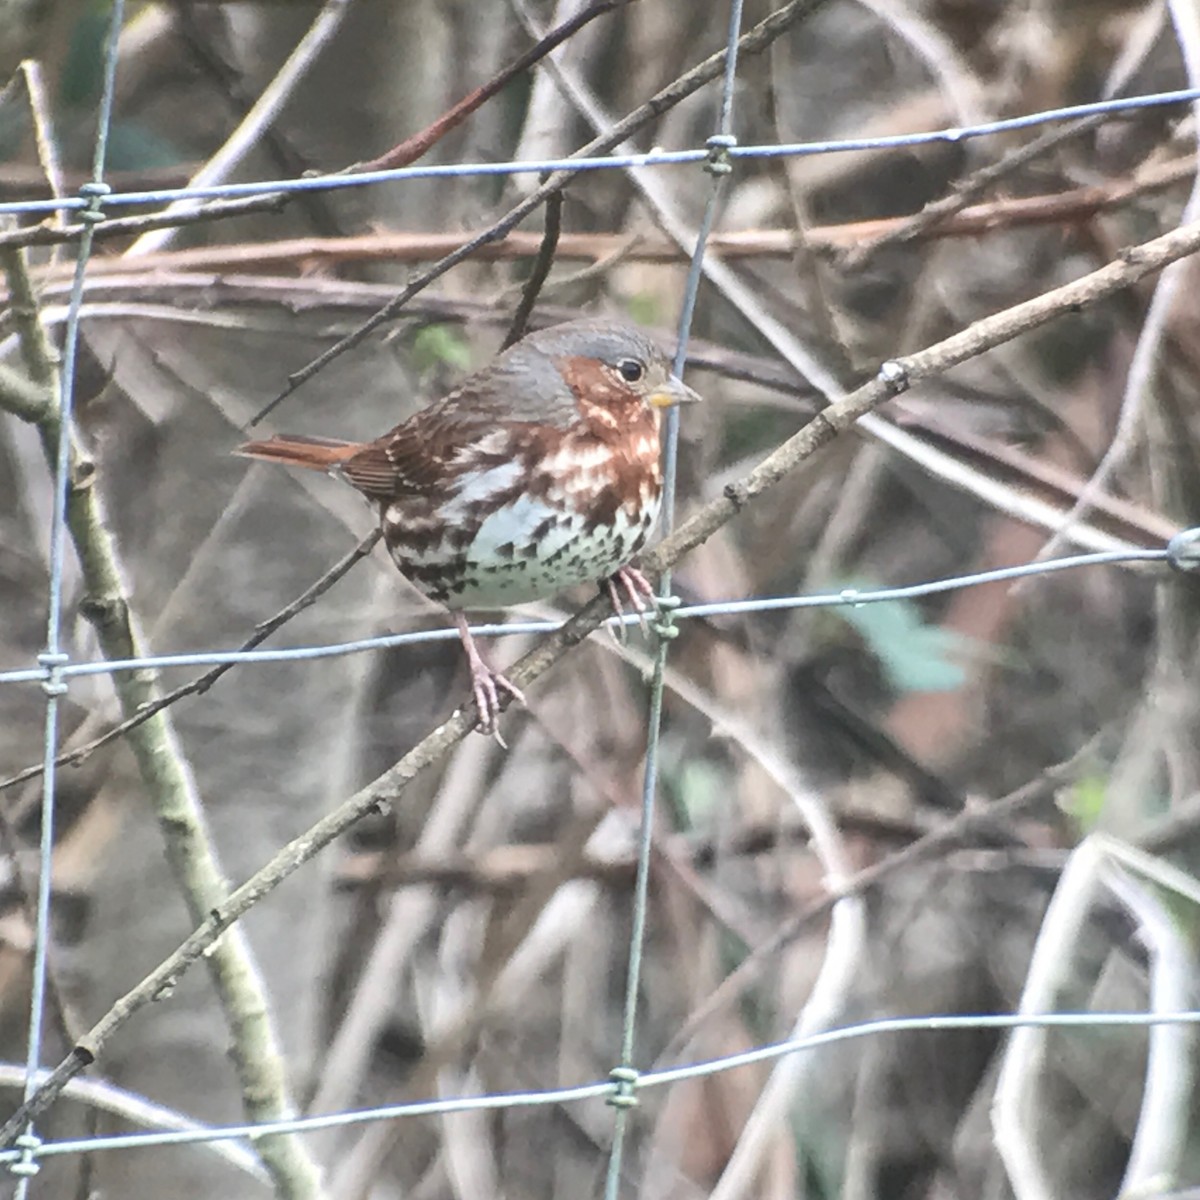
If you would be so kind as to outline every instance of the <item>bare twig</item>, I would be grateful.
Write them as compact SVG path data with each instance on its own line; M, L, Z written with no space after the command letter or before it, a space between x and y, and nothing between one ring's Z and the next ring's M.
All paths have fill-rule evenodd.
M507 333L501 344L501 349L506 349L524 336L535 304L552 267L561 230L561 217L563 201L563 192L556 192L547 199L544 232L538 254Z
M103 1080L77 1079L69 1084L65 1094L67 1098L113 1115L124 1122L155 1130L190 1131L202 1130L206 1127L176 1111L151 1102L142 1096L125 1090ZM270 1183L269 1177L255 1155L241 1144L224 1139L216 1139L196 1143L205 1150L223 1159L235 1168L260 1181ZM0 1088L20 1089L24 1084L25 1067L0 1062Z
M306 33L234 132L191 181L189 186L198 187L222 182L260 139L264 131L275 119L299 83L338 29L352 0L326 0ZM161 248L173 237L173 226L164 226L144 234L125 252L128 257L136 257ZM196 208L199 202L192 197L176 201L164 211L168 214L184 213Z
M93 228L93 237L98 240L117 238L164 228L173 228L262 211L279 211L287 199L281 194L213 201L184 214L165 210L136 217L111 217ZM51 246L78 240L87 226L81 223L60 226L51 223L0 232L0 247ZM100 267L104 259L94 265Z
M228 895L228 886L207 835L199 801L167 713L160 711L130 731L129 741L147 792L156 808L170 862L193 921L201 921ZM86 593L80 609L95 631L104 655L113 659L139 655L142 643L122 587L123 573L94 488L95 468L74 442L73 430L62 422L56 405L45 408L36 426L48 462L58 461L60 437L71 439L65 518L78 557ZM245 1109L253 1121L284 1117L290 1113L282 1056L274 1033L268 1002L242 930L234 930L206 955L230 1027ZM58 394L57 359L39 317L22 251L10 248L2 251L26 366L36 384ZM260 1143L261 1154L282 1194L301 1200L320 1194L317 1170L297 1138L274 1135ZM157 698L153 675L131 671L113 682L126 718ZM7 397L0 393L0 406L10 407Z
M219 664L190 681L140 706L135 712L100 736L83 745L64 752L55 760L58 765L79 765L98 749L141 725L185 696L203 694L235 664ZM294 617L314 603L360 561L368 556L383 534L377 528L369 534L348 554L298 597L272 617L256 626L255 631L241 646L240 650L250 650L259 645ZM0 783L1 791L40 775L44 767L36 763ZM0 393L3 393L3 378L0 376Z
M472 91L425 129L409 138L377 158L350 168L353 173L392 169L409 165L421 157L444 136L455 128L518 75L523 73L593 20L627 4L633 0L601 0L554 29L485 84Z
M97 275L121 271L175 269L256 269L358 261L421 262L436 260L476 239L474 234L385 231L366 235L288 239L264 243L194 247L139 256L136 264L115 258L97 260L88 271ZM1099 213L1117 209L1191 178L1195 173L1195 159L1182 157L1144 168L1136 176L1040 196L1002 198L966 207L904 237L908 241L972 236L1032 225L1082 222ZM791 228L714 232L706 246L725 259L790 257L802 244L819 253L853 252L863 241L901 233L913 218L889 217L807 229L802 235ZM97 240L124 237L163 227L199 223L263 211L280 211L290 198L284 193L208 202L187 213L156 212L142 216L110 217L93 232ZM637 261L676 262L685 257L675 242L664 237L631 237L620 233L570 233L561 235L557 257L601 262L614 256ZM77 223L61 227L47 224L0 232L0 246L55 245L79 239L85 226ZM536 256L542 236L514 231L476 248L472 256L483 261Z

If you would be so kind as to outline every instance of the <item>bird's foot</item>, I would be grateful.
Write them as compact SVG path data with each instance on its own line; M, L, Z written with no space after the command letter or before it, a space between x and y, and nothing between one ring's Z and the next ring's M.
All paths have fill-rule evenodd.
M518 702L524 704L525 698L523 692L502 674L492 669L484 660L476 646L464 614L456 611L453 615L469 664L473 697L479 714L478 730L486 735L494 737L502 748L508 748L498 730L498 720L501 710L501 692L505 692Z
M636 613L644 634L648 636L650 631L647 614L657 608L657 597L652 585L642 572L635 567L627 565L614 572L605 582L617 618L624 618L625 611L622 601L622 592ZM624 643L626 635L626 627L622 619L616 626L609 625L610 631L619 642Z
M471 663L471 679L473 696L479 713L478 730L486 735L494 737L501 747L507 749L498 727L498 719L501 711L500 692L505 692L518 702L524 705L525 697L522 691L502 674L493 670L480 660Z

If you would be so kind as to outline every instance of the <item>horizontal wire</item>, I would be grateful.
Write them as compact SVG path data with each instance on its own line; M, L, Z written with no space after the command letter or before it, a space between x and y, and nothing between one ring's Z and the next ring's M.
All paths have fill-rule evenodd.
M676 618L714 617L783 610L838 607L907 600L963 588L1098 565L1167 561L1169 552L1166 548L1099 552L1025 564L898 587L867 590L845 588L833 593L801 596L767 597L682 606L673 611ZM302 647L244 651L180 653L119 660L68 663L53 667L56 678L182 667L300 661L342 656L373 650L456 639L460 636L455 628L437 628L329 644ZM554 632L563 622L539 620L471 626L473 637L493 637ZM34 667L0 671L0 684L45 681L50 668ZM610 617L606 623L612 626L639 624L640 618L636 613Z
M673 151L655 150L642 154L483 163L415 165L378 171L307 176L303 178L110 193L100 198L104 208L166 204L182 199L222 199L335 190L396 181L478 176L506 176L690 164L708 160L712 152L708 147ZM956 143L975 138L1029 128L1053 122L1190 102L1200 99L1200 89L1182 89L1064 107L967 126L889 136L722 148L722 154L737 159L775 158L912 147L934 143ZM0 202L0 214L27 215L85 208L96 201L80 196Z
M35 1149L34 1157L42 1158L110 1150L124 1150L245 1139L250 1141L274 1134L300 1133L398 1118L522 1107L554 1105L611 1097L622 1085L615 1081L602 1081L573 1087L517 1093L501 1093L396 1104L311 1117L192 1130L150 1132L46 1142ZM637 1074L636 1090L674 1084L841 1042L888 1034L966 1030L1009 1030L1019 1028L1105 1028L1200 1024L1200 1011L1191 1010L1174 1013L1118 1012L1031 1014L968 1014L897 1017L863 1022L735 1054L658 1071ZM0 1164L20 1158L25 1151L11 1149L0 1151Z

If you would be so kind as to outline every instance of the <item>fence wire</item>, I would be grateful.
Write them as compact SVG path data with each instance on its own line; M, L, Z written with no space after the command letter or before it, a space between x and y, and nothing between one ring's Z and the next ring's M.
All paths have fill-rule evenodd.
M183 199L229 200L312 192L325 192L387 183L450 178L534 176L566 171L625 170L644 167L684 166L708 163L712 156L712 146L673 151L653 150L639 154L410 166L348 174L321 174L302 178L109 193L104 198L105 210L166 204ZM721 152L731 160L802 157L840 153L909 148L934 144L954 144L1058 122L1200 101L1200 89L1181 89L1058 108L1006 119L916 133L793 143L740 146L733 142ZM92 204L89 196L63 197L0 203L0 215L29 216L88 209Z
M43 798L32 988L24 1093L26 1101L47 1077L40 1064L49 928L59 705L72 677L172 668L305 661L457 638L455 629L434 629L340 643L265 650L206 651L91 662L73 662L62 648L63 574L75 360L86 268L96 224L109 212L195 200L228 200L437 179L703 165L712 182L692 254L679 323L675 372L681 375L705 250L725 178L737 161L953 143L1052 123L1196 102L1200 89L1182 89L1047 110L1018 117L915 134L740 147L733 135L733 105L742 0L731 0L717 129L703 148L539 160L414 166L370 172L112 193L104 182L105 153L113 98L124 3L114 0L104 55L104 89L95 142L92 177L77 196L0 203L0 216L32 218L58 212L76 213L83 222L64 337L45 645L34 666L0 670L0 684L40 683L46 694ZM798 1054L840 1041L908 1032L1024 1028L1147 1027L1200 1024L1200 1012L1110 1012L909 1017L866 1021L715 1059L658 1070L638 1071L635 1052L638 985L646 916L661 707L667 654L677 621L803 608L841 607L911 600L956 589L1102 565L1162 562L1183 571L1196 570L1200 530L1185 530L1162 548L1085 554L898 587L681 605L671 593L671 578L663 578L651 693L629 966L618 1064L608 1080L564 1088L397 1104L272 1122L40 1142L31 1123L0 1159L18 1179L17 1200L25 1200L39 1160L74 1154L235 1140L253 1143L264 1136L424 1115L574 1103L604 1098L614 1106L614 1135L605 1190L610 1200L619 1194L626 1123L638 1092ZM666 424L663 529L672 530L678 425L675 411ZM548 633L560 628L556 621L516 621L473 626L475 636ZM612 627L639 621L631 615L608 619Z

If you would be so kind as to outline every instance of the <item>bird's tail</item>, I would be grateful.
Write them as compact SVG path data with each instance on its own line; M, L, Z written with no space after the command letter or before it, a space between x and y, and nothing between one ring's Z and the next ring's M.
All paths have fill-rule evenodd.
M362 449L361 444L334 439L300 435L275 435L268 440L246 442L233 452L242 456L274 462L289 466L328 471L340 466Z

